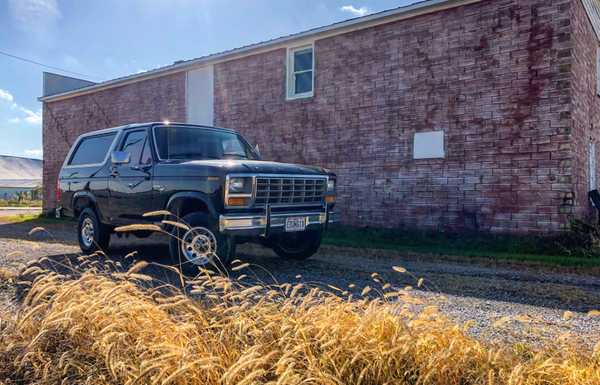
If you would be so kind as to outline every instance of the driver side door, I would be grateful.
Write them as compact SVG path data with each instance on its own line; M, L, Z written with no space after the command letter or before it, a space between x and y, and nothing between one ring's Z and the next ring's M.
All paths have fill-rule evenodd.
M129 163L119 164L112 164L109 177L110 209L113 223L121 224L139 223L145 219L141 216L146 212L152 211L152 182L154 163L151 147L151 142L147 128L126 131L122 140L117 149L130 155Z

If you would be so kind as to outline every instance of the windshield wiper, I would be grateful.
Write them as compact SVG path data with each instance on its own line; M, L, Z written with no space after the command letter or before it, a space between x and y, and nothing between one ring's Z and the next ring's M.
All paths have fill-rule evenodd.
M219 159L221 158L210 156L206 156L201 154L195 153L178 153L174 154L170 154L169 159L185 160L186 159L194 160L215 159Z
M223 157L237 157L239 159L248 159L246 155L244 155L237 153L225 153L224 152Z

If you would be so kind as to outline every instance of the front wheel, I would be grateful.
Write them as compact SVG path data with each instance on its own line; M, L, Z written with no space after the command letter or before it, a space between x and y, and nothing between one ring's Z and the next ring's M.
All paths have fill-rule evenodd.
M271 243L273 249L279 257L289 259L300 260L304 260L310 257L316 253L320 247L322 236L322 230L314 231L309 231L278 234L273 236Z
M172 228L170 243L170 252L172 259L178 263L184 271L197 273L197 267L205 267L209 265L213 265L222 270L227 267L235 255L235 241L233 237L222 234L218 231L218 224L211 217L208 213L197 212L186 215L182 219L182 223L189 227L187 230L179 227Z

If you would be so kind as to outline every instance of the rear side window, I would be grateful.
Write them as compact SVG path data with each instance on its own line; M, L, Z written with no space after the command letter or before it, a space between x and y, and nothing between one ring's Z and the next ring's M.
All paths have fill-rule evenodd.
M71 158L69 164L75 166L97 164L102 163L105 159L110 148L115 138L116 133L110 133L110 134L88 137L81 140Z

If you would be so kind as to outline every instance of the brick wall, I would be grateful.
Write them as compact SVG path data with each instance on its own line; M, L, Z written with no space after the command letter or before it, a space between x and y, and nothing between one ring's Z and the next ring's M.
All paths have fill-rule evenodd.
M503 232L536 232L561 229L573 209L573 144L571 139L570 94L571 49L570 0L493 0L315 41L316 76L314 98L285 101L285 50L281 49L215 65L215 117L217 125L236 128L261 147L262 154L269 159L322 165L337 171L339 178L339 205L344 223L382 227L413 227L437 229L472 229ZM439 129L445 130L446 158L441 160L412 160L413 133Z
M587 15L580 0L573 0L573 5L571 11L571 17L573 44L572 79L570 91L572 95L573 143L574 160L573 165L575 199L574 206L574 212L578 217L591 219L593 210L587 196L589 189L589 141L596 141L596 155L600 157L600 98L597 94L596 84L597 80L596 53L598 42ZM596 164L600 167L600 158Z
M589 216L591 212L587 198L587 142L598 137L598 101L595 95L595 48L597 43L579 0L488 0L483 2L315 41L316 77L313 98L285 101L285 48L226 62L215 64L215 125L237 128L260 147L266 159L323 165L338 172L339 209L346 224L382 227L410 227L459 230L464 229L518 233L560 230L572 215ZM83 132L134 122L162 120L185 121L185 73L178 73L44 105L44 209L54 208L55 177L72 141ZM412 147L414 133L444 129L446 158L432 160L413 160Z
M99 129L131 123L168 120L175 121L185 121L186 117L185 108L185 72L139 82L90 94L54 102L44 103L43 110L43 142L44 158L43 175L44 197L43 201L44 211L55 208L55 189L58 172L72 143L80 134Z

